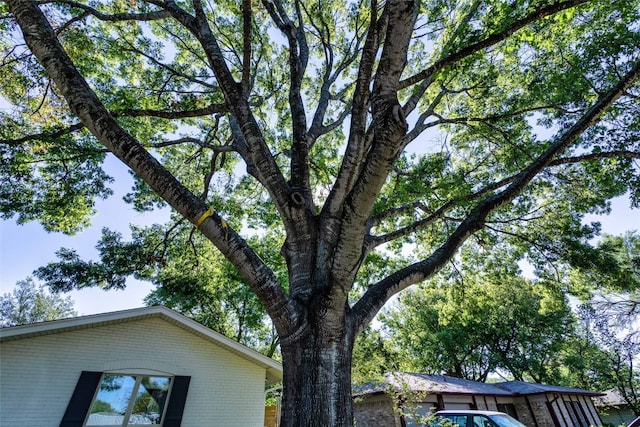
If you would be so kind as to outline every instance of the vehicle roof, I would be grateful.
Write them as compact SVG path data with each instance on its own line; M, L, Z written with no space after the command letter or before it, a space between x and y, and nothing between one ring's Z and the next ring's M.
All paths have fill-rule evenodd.
M445 410L437 411L435 415L458 414L466 414L475 415L473 414L482 415L506 415L505 413L497 411L483 410L472 410L463 409L459 410Z

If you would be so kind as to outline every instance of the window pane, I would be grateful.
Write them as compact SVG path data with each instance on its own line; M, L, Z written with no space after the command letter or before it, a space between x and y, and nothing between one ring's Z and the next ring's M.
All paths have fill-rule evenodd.
M489 419L483 416L474 415L472 421L474 427L493 427L494 425Z
M90 415L87 422L87 426L122 425L135 384L135 377L119 375L104 375L101 381L98 393L90 411Z
M500 427L527 427L521 423L517 420L507 415L503 414L497 415L491 415L491 420L496 423Z
M444 415L446 416L441 416L442 421L447 419L450 420L450 423L439 423L445 426L462 427L466 427L467 423L467 416L465 415Z
M129 420L129 425L152 424L160 424L170 384L170 379L162 377L142 377L141 382L136 394L135 400Z

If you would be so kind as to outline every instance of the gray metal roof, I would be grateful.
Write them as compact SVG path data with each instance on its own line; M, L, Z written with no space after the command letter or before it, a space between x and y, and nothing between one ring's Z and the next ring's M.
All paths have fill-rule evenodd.
M498 387L508 391L515 395L528 395L548 393L570 394L594 396L602 396L603 393L590 391L576 388L563 387L559 386L543 384L523 382L524 381L511 381L509 382L505 382L494 384Z
M354 395L378 394L387 392L390 388L396 390L407 390L415 392L422 392L442 394L475 395L508 396L527 395L550 393L571 394L593 396L600 396L604 393L593 392L581 389L517 381L513 381L493 384L473 381L442 375L433 375L414 373L395 372L384 375L384 379L378 382L366 384L361 386L354 387Z
M510 396L512 393L506 390L499 388L492 384L473 381L442 375L433 375L414 373L395 372L386 374L384 380L377 383L372 383L356 388L355 393L360 395L386 392L390 387L396 390L408 389L412 391L421 392L449 394L465 394L469 395L473 394Z

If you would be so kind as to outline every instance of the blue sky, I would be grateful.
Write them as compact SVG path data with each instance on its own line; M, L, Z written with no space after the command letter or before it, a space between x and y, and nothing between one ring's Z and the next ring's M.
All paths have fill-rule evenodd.
M94 247L99 238L103 227L110 227L128 237L128 224L132 223L141 225L164 221L167 213L137 213L121 201L125 190L118 192L116 187L116 192L111 198L97 203L97 216L92 219L92 227L72 237L57 233L46 233L38 223L33 222L23 225L16 225L15 221L9 220L0 221L0 294L11 292L16 282L32 274L33 270L56 259L55 252L61 247L73 248L85 259L93 259L97 257ZM69 294L75 302L75 307L79 314L84 315L140 307L144 305L143 298L154 288L150 283L129 280L126 290L103 291L95 288L74 291ZM640 210L629 210L629 201L625 198L618 198L612 202L612 214L608 216L588 216L587 221L601 221L604 233L617 235L632 229L640 230ZM113 157L108 159L106 169L115 178L119 188L129 189L131 180L126 168Z
M105 168L115 179L119 185L114 188L114 195L106 200L96 202L97 214L91 221L91 227L73 237L58 233L47 233L36 221L21 225L17 225L14 220L0 220L0 293L4 294L11 291L17 281L24 279L39 267L56 260L55 252L62 247L75 249L85 259L97 259L95 245L101 236L102 227L109 227L122 233L125 237L129 237L129 223L141 225L164 221L167 213L140 213L133 210L122 201L122 196L131 187L132 180L125 166L111 155ZM125 290L104 291L96 288L74 291L69 294L75 302L75 307L79 314L92 314L144 306L143 299L154 287L150 283L137 281L132 279ZM118 192L118 188L125 189Z

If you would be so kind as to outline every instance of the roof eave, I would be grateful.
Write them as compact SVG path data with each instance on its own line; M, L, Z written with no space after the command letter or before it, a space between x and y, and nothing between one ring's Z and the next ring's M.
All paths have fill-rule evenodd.
M273 384L282 380L282 365L278 362L223 335L210 329L187 317L163 306L153 306L126 310L43 322L0 329L0 342L5 342L93 327L153 317L163 318L183 328L212 341L231 352L266 369L266 380L268 384Z

